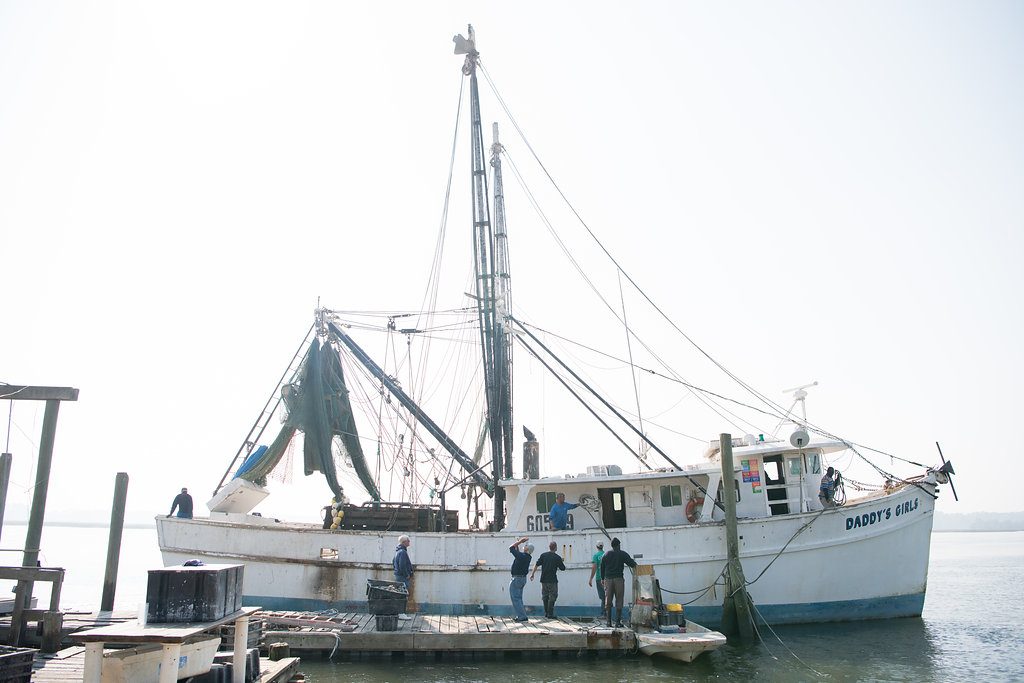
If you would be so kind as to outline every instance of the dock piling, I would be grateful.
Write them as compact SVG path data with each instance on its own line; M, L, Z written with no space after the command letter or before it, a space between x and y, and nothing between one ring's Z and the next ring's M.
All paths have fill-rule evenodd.
M723 605L722 629L727 635L738 634L742 640L751 640L753 636L753 625L743 569L739 557L738 535L736 513L736 491L731 434L721 433L720 444L722 471L722 496L725 509L727 550L728 557L726 579L726 593Z
M129 478L126 472L118 472L115 481L114 495L109 532L107 553L100 609L105 612L113 610L119 561L119 556L123 530L127 491Z

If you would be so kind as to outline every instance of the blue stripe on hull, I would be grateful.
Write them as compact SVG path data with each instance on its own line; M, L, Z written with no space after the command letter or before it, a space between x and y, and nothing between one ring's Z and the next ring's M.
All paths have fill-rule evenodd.
M760 615L771 624L788 624L849 621L921 616L925 596L923 592L918 594L857 600L794 604L756 605ZM296 611L320 611L332 609L342 612L367 612L366 601L347 601L331 602L309 599L246 595L242 598L245 606L260 606L267 610ZM419 612L430 614L489 616L515 616L510 605L478 605L427 603L417 603ZM685 608L687 618L710 628L719 627L722 613L721 606L689 606ZM598 605L559 605L555 607L557 615L568 617L600 617L601 611ZM527 613L533 616L543 615L543 608L538 605L527 605Z

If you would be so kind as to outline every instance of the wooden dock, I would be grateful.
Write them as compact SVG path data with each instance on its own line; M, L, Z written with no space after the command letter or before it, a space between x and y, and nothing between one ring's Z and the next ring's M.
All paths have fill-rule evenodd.
M579 653L584 652L614 652L624 654L636 652L636 636L632 630L624 628L609 628L598 622L579 622L563 618L548 619L531 617L528 622L516 622L510 617L488 616L457 616L416 614L399 621L396 631L377 631L374 615L352 613L335 615L340 624L333 627L308 626L290 630L276 628L274 618L263 615L269 623L265 636L265 644L280 642L288 644L292 652L315 651L339 653L389 653L486 652L497 653L555 651Z

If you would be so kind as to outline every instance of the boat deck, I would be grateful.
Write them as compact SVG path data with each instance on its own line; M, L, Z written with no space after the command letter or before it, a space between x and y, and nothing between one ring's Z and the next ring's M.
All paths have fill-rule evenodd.
M610 628L596 622L579 622L564 618L532 618L527 622L515 622L511 617L436 615L415 614L400 620L396 631L380 631L373 615L353 613L335 615L333 624L321 626L300 626L296 629L286 630L273 624L295 624L288 615L277 614L273 616L263 615L270 624L265 634L265 643L286 642L293 652L318 651L348 654L377 653L444 653L559 651L577 653L588 651L630 653L636 651L636 635L629 628Z

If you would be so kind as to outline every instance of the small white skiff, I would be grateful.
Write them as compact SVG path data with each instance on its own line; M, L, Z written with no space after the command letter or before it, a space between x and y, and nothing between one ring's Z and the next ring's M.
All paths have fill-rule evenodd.
M650 656L661 656L684 662L691 662L702 653L712 651L726 643L726 637L721 633L714 631L688 620L685 623L685 632L671 633L654 632L637 634L638 646L641 653Z

